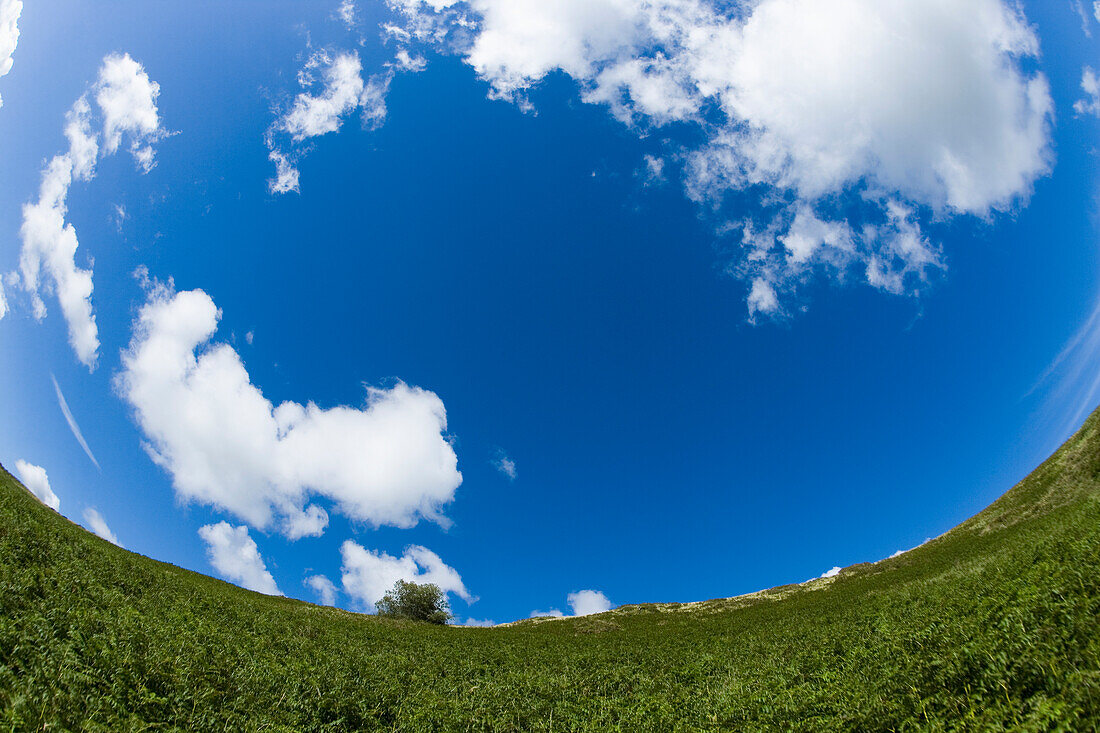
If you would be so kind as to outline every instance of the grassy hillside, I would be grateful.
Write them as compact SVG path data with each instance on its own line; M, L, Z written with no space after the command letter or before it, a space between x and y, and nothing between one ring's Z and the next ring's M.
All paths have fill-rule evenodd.
M693 604L637 605L593 617L483 629L458 629L374 618L257 594L118 549L41 506L8 474L0 470L0 727L16 730L557 730L1100 730L1100 417L1096 415L1045 464L986 510L942 537L895 559L851 567L836 577L740 598Z

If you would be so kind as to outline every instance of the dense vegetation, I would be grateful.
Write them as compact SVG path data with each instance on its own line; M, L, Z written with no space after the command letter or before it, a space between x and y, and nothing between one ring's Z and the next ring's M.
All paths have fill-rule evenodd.
M687 605L639 605L588 618L524 622L504 628L470 629L364 616L250 592L121 550L85 532L37 502L0 470L0 726L16 730L67 729L112 730L713 730L1100 730L1100 418L1096 414L1056 455L984 512L942 537L895 559L848 568L838 576L747 597Z

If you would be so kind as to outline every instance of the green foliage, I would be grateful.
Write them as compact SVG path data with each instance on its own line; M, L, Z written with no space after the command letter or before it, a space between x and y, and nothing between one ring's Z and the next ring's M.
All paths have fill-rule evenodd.
M524 622L503 628L469 629L358 614L262 595L121 550L91 535L38 503L5 472L0 471L0 730L534 731L673 731L706 730L882 731L1100 731L1100 418L1094 416L1058 453L990 508L942 537L897 558L845 570L836 577L739 598L692 604L642 604L587 618Z
M376 603L377 611L380 616L430 622L436 624L446 624L452 617L449 606L443 591L435 584L419 584L399 579L393 588L389 591Z

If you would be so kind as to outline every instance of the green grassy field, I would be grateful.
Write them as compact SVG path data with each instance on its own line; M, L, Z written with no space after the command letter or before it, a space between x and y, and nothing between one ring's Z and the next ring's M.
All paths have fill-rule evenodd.
M5 471L0 479L0 726L14 730L625 730L1100 730L1100 416L1094 414L1077 435L1044 464L985 511L941 537L897 558L848 568L837 577L742 597L695 604L636 605L581 619L527 622L490 629L455 628L380 619L254 593L116 548L42 506Z

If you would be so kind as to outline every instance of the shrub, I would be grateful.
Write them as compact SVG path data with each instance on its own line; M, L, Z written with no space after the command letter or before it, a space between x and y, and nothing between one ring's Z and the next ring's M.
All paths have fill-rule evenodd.
M399 579L392 588L376 604L378 614L382 616L423 621L438 624L444 624L452 618L444 592L435 584L420 584Z

